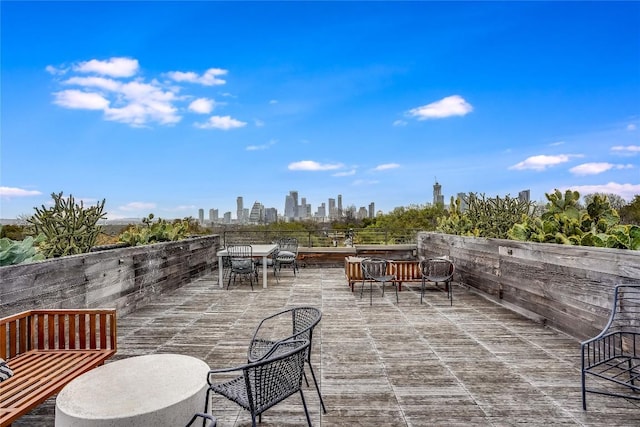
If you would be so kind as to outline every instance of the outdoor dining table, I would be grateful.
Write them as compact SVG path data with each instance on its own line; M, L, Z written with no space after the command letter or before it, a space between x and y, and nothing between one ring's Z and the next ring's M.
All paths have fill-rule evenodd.
M267 265L268 257L272 255L277 249L277 244L259 244L251 245L252 249L252 255L255 257L262 257L262 280L263 288L267 289ZM223 257L228 256L228 250L224 249L217 252L219 271L219 285L222 289L224 287L223 272Z

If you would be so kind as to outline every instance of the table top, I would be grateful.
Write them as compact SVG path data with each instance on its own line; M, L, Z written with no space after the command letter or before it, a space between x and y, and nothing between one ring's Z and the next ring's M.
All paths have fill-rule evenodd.
M210 367L203 361L194 357L176 354L154 354L123 359L100 366L73 380L56 397L56 409L70 416L89 419L110 419L132 417L172 406L190 396L198 394L206 384L206 376Z
M253 256L267 256L277 250L277 244L251 244ZM217 256L227 256L228 254L227 250L224 249L217 252Z

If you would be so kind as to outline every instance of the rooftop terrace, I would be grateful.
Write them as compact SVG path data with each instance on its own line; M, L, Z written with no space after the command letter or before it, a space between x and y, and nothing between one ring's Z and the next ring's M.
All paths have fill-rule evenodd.
M247 284L235 285L228 290L217 287L217 272L187 284L118 319L118 352L114 360L153 353L178 353L198 357L214 368L233 366L245 362L247 345L259 320L288 306L313 305L322 309L323 317L314 334L313 362L328 412L323 415L313 385L304 391L314 426L501 426L527 423L533 425L640 426L640 402L588 394L588 412L582 411L580 388L580 346L577 340L520 316L460 285L455 285L453 306L449 305L445 292L429 287L424 304L420 304L419 284L404 285L397 305L393 289L383 297L374 286L373 305L369 306L369 298L349 291L342 268L303 268L295 279L289 271L283 272L279 285L270 277L268 290L255 285L253 293ZM304 413L299 396L294 396L264 413L261 426L305 426ZM251 424L249 414L224 398L213 396L213 412L220 426L246 426ZM55 399L49 400L13 426L53 426Z

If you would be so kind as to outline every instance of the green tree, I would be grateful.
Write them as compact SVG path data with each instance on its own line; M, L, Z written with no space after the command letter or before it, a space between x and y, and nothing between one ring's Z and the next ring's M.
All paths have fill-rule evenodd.
M622 207L626 205L627 203L622 197L616 194L612 193L601 193L595 193L587 194L583 196L584 205L585 207L589 205L593 202L595 196L598 195L602 197L606 197L611 207L617 211L619 211Z
M635 195L632 201L626 205L622 206L618 211L619 215L620 215L621 223L625 224L640 225L640 195Z

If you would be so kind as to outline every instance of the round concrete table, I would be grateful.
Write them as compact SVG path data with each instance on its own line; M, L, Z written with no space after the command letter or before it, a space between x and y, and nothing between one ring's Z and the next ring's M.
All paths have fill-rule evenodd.
M194 413L203 411L207 386L207 374L210 368L205 362L193 357L174 354L154 354L123 359L100 366L73 380L61 390L56 399L55 426L61 427L168 426L172 427L186 425Z

